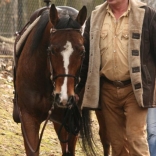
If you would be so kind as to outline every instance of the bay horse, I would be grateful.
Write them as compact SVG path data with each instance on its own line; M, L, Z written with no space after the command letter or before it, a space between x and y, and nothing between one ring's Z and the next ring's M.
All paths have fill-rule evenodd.
M77 105L75 94L75 88L79 81L79 77L85 52L84 45L84 40L81 33L81 28L85 21L87 16L87 10L84 5L78 13L76 19L71 18L70 15L61 14L52 3L51 7L42 12L41 16L37 24L32 28L23 45L20 55L16 60L16 67L14 70L14 80L15 94L13 116L14 121L21 123L21 128L24 140L25 150L27 156L39 156L39 147L41 140L39 136L40 125L44 121L52 120L54 124L54 128L61 141L60 142L63 156L75 156L75 149L77 138L81 125L79 118L81 114L80 110L81 106ZM87 124L84 129L89 128L89 124ZM63 122L65 123L63 125L59 124Z

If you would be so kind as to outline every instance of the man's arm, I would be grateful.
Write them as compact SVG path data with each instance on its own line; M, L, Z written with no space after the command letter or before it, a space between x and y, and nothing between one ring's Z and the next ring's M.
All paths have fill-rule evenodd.
M150 44L153 50L154 51L152 51L155 62L156 65L156 11L154 10L152 10L153 15L152 20L149 27L150 31Z

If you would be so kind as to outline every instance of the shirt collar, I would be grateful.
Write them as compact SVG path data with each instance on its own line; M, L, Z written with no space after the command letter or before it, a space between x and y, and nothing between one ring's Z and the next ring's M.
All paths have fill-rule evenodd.
M124 16L128 16L131 9L131 6L129 2L128 9L121 15ZM106 11L107 9L107 13L114 17L114 15L108 4L107 3Z

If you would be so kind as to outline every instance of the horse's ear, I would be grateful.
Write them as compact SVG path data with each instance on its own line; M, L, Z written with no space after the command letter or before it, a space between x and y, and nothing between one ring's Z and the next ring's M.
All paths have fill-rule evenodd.
M87 10L86 6L83 6L81 10L80 10L76 19L77 22L82 26L84 23L86 19L87 15Z
M54 4L52 4L50 10L50 18L51 22L55 28L55 26L56 26L59 20L58 13L56 8Z

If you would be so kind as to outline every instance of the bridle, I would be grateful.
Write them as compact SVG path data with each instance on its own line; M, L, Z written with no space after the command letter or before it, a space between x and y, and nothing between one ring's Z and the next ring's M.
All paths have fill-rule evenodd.
M51 54L51 50L48 49L47 51L49 52L47 53L48 55L49 64L50 68L50 79L52 82L54 88L54 82L57 78L62 77L70 77L74 78L77 83L79 82L78 79L78 77L70 74L61 74L54 76L53 75L53 70L52 63L50 58Z
M61 29L51 28L50 31L51 34L56 32L57 31L63 31L67 30L66 31L70 30L79 31L82 35L82 28L78 29L71 28L67 28Z
M50 79L52 82L54 88L55 86L54 84L56 83L54 82L57 78L62 77L70 77L74 78L75 82L75 88L79 82L79 79L81 71L84 58L85 54L85 49L83 52L81 56L82 58L81 65L78 73L75 77L75 75L67 74L61 74L54 76L53 71L52 63L50 57L52 53L51 45L49 45L47 51L49 63L50 69ZM50 31L51 35L55 34L55 32L60 31L74 31L72 30L80 32L82 35L82 29L75 29L71 28L59 29L52 28Z
M67 143L70 139L72 134L75 135L77 135L80 130L82 122L81 112L80 114L76 101L72 95L68 100L65 109L66 107L62 123L60 128L58 132L58 136L59 140L63 143ZM55 86L55 80L60 77L70 77L74 78L75 82L75 89L78 84L83 62L85 54L85 52L84 50L81 56L81 65L79 69L79 70L76 75L66 74L61 74L54 76L53 75L53 70L52 63L50 57L52 53L52 50L50 45L47 50L49 62L50 68L50 78L52 82L54 88ZM77 29L67 28L65 29L51 29L51 35L52 35L57 31L69 31L73 30L78 31L82 34L81 29ZM66 140L62 140L61 137L61 132L63 128L64 127L69 134L67 139ZM52 108L54 109L55 103L58 107L56 100L59 98L59 94L54 95L53 93L52 95L54 100L52 104Z

